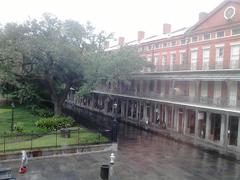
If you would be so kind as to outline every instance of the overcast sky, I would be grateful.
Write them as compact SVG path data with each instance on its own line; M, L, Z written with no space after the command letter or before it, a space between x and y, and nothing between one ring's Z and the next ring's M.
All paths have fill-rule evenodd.
M128 40L136 39L137 31L141 30L145 31L147 36L149 36L162 33L162 23L168 23L172 24L172 29L175 30L182 27L187 27L192 25L198 21L198 13L202 11L209 12L224 0L0 0L1 4L0 9L0 23L4 24L7 22L22 22L29 17L34 18L40 18L42 14L46 12L51 13L57 16L61 19L73 19L78 21L81 23L86 23L86 21L90 21L96 28L111 32L115 32L115 37L124 36Z

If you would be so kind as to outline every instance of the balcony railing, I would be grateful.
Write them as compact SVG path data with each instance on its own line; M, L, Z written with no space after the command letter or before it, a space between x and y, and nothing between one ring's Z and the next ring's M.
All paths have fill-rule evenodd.
M188 103L192 104L201 105L211 106L225 108L235 109L240 107L240 101L238 100L232 100L227 97L213 97L215 98L209 97L201 97L193 96L195 97L179 95L174 95L174 93L170 92L169 93L171 94L167 95L158 93L152 91L147 93L141 92L137 92L137 91L133 89L123 90L119 90L117 89L111 90L104 88L98 88L97 91L108 93L119 94L124 95L135 96L145 98L158 99L156 100L172 101L177 102Z
M238 61L230 62L230 63L231 64L227 65L222 62L217 62L214 64L209 64L209 62L205 62L200 66L197 64L184 64L166 65L156 65L154 72L160 72L177 71L187 71L204 70L211 70L232 69L240 69L240 62Z

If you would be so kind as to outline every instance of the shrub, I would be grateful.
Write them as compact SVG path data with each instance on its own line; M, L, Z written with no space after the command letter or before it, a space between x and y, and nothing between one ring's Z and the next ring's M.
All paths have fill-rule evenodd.
M54 115L53 111L49 110L51 109L45 108L34 107L33 109L32 107L32 114L37 115L41 117L47 117L45 118L49 117L52 117Z
M22 133L23 131L23 124L22 123L18 123L14 126L14 130L19 133Z
M73 119L71 117L59 116L55 116L48 118L44 118L40 119L35 123L37 127L46 129L51 130L56 130L64 128L71 127L73 124Z

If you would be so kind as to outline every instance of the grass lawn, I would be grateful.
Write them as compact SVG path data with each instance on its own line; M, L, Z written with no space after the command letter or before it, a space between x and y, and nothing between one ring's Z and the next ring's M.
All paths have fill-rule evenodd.
M38 133L42 132L46 132L46 131L35 126L35 122L41 117L31 114L30 110L27 109L22 106L16 106L16 107L14 110L14 119L15 123L20 124L22 124L24 133L31 133L32 131ZM12 110L10 106L1 106L0 109L0 135L4 134L4 132L8 133L11 132L12 113Z
M60 132L58 132L57 137L55 132L50 132L50 133L43 129L36 127L35 122L41 117L32 115L29 110L21 106L15 108L14 112L14 116L15 122L23 124L23 133L31 133L32 131L37 134L43 134L40 136L25 135L19 136L21 135L15 136L10 136L3 138L3 133L5 132L10 133L11 124L12 116L12 111L10 106L2 106L0 109L0 152L6 151L20 150L25 149L36 148L53 147L58 146L77 145L79 139L79 144L84 144L101 143L106 142L109 140L101 135L99 140L99 134L92 132L85 128L80 128L78 134L78 130L71 131L71 135L70 138L62 138ZM4 139L5 141L5 147L4 144ZM57 143L55 142L57 138Z

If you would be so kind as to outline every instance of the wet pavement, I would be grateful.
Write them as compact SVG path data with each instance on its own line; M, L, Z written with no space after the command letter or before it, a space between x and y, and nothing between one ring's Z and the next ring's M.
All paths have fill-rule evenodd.
M119 136L119 150L116 155L116 162L113 167L113 175L111 180L240 180L240 162L221 158L216 154L211 154L190 146L173 141L164 137L158 136L148 133L126 126L122 126ZM0 167L11 167L18 180L96 180L100 180L100 166L109 162L109 157L111 152L102 152L100 153L94 153L61 157L56 157L45 159L30 160L28 171L25 175L17 175L17 170L20 162L14 162L0 163Z

